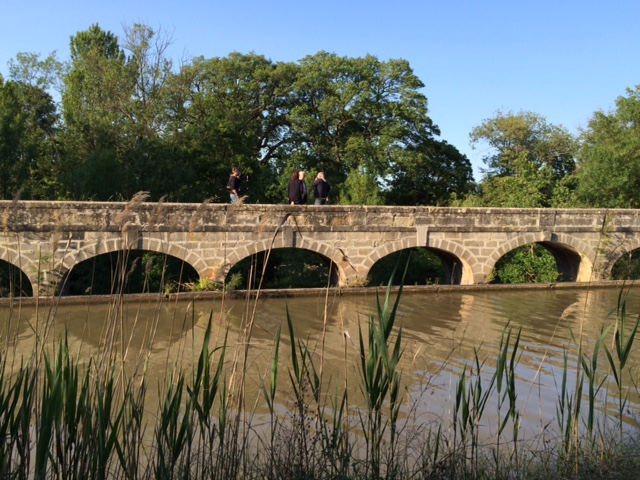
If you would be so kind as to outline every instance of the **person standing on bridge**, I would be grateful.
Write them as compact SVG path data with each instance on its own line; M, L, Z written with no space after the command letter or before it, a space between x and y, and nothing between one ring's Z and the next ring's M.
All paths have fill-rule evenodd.
M313 184L315 201L314 200L314 205L325 205L329 200L329 193L330 187L324 176L324 172L318 172L315 180Z
M241 181L239 168L233 166L232 172L227 185L227 190L230 194L230 198L232 205L238 201L240 193L240 187Z
M302 183L299 177L299 171L295 170L292 175L291 179L288 186L288 200L290 205L298 205L302 204L303 194L303 190Z
M304 179L305 177L305 172L300 170L299 175L299 179L301 183L302 193L301 203L306 205L308 198L308 193L306 183Z

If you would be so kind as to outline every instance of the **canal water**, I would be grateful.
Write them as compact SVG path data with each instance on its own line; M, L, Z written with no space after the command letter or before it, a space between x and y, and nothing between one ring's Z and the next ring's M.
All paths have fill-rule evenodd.
M51 348L51 343L66 335L72 353L82 359L98 355L109 349L132 369L146 370L147 379L164 384L174 369L188 370L193 366L202 343L206 326L211 320L213 343L220 346L227 337L227 381L231 381L234 357L241 360L235 371L245 372L245 396L258 413L263 407L259 384L269 377L277 332L281 329L280 370L278 402L286 409L290 401L289 376L291 347L287 325L287 314L293 324L296 337L310 349L317 372L322 376L324 392L329 394L347 388L353 403L361 402L361 384L359 370L359 328L366 334L367 322L376 315L377 301L384 302L384 289L360 295L341 295L323 291L309 296L290 298L168 300L160 297L96 302L89 297L79 303L40 306L15 303L0 307L1 338L6 357L28 357L40 347ZM435 291L404 292L401 298L396 320L396 332L402 327L403 412L419 422L452 419L456 389L462 371L471 372L477 358L482 364L482 377L488 381L495 366L501 337L510 330L513 344L516 333L521 332L516 371L518 409L522 415L521 430L533 436L554 428L565 357L569 366L568 385L571 392L575 388L578 345L590 360L596 338L616 319L616 310L621 292L625 298L628 323L635 321L640 311L640 289L615 287L590 289ZM603 382L598 403L601 412L607 403L607 399L617 395L605 353L600 351L597 377ZM628 399L625 419L626 425L635 427L640 398L635 388L624 388ZM638 342L627 366L626 379L638 378L640 359ZM497 398L492 398L486 410L497 409ZM613 350L611 329L605 343ZM152 385L147 389L150 395L159 390ZM489 420L486 426L490 432L496 430Z

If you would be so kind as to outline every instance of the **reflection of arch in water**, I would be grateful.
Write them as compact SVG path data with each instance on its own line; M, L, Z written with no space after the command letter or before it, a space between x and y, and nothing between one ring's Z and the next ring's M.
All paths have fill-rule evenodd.
M587 243L565 234L555 234L548 232L529 233L512 238L507 242L500 245L488 259L489 271L493 271L497 262L507 253L522 246L533 243L539 244L552 254L556 262L559 275L559 282L586 282L591 279L593 272L593 259L595 259L595 253Z
M125 242L121 239L113 239L88 246L72 254L66 254L56 271L57 276L60 280L57 285L57 290L69 291L69 287L67 281L75 268L88 261L94 260L101 256L117 253L125 256L129 254L138 254L148 252L172 257L184 263L187 269L195 272L198 277L202 277L201 273L192 262L200 266L201 270L204 270L204 263L201 258L191 252L180 246L167 244L167 243L152 239L141 239L135 247L125 248Z
M253 243L241 249L237 249L230 254L225 264L218 272L216 278L219 282L225 280L232 268L244 260L254 255L272 250L289 249L300 249L309 251L316 254L327 262L331 277L329 282L333 286L346 282L345 268L350 266L348 260L339 249L330 248L320 242L306 240L304 239L297 239L299 244L293 245L289 242L284 241L282 236L278 236L273 242L269 240L265 240Z
M417 245L416 237L408 237L402 239L387 243L375 249L366 259L364 264L368 273L375 263L384 257L398 251L413 248L424 248L436 255L442 262L445 272L445 284L461 284L465 285L474 283L471 265L477 263L472 254L457 244L443 239L433 239L428 247Z

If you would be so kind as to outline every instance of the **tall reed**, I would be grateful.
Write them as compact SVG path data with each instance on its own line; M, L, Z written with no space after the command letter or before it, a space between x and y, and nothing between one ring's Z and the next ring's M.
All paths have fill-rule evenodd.
M244 318L238 343L230 342L231 325L222 325L222 339L213 339L213 308L205 325L198 327L192 311L193 361L183 367L170 364L155 405L146 395L152 385L144 369L125 369L128 347L122 350L124 320L102 337L101 350L83 361L72 352L66 335L45 347L38 338L33 356L15 365L6 351L0 352L0 478L66 479L71 478L121 479L278 478L388 479L421 478L524 478L531 476L588 478L593 459L622 473L632 471L621 465L624 459L639 467L640 460L624 457L626 442L637 439L638 430L622 429L629 418L629 382L633 380L631 357L639 320L628 322L625 298L620 297L615 320L600 331L590 350L574 337L574 350L565 350L556 410L558 437L544 452L534 454L540 461L534 464L522 438L518 367L523 351L521 329L504 328L494 349L484 358L480 347L475 348L472 361L458 371L451 416L423 425L414 419L403 382L406 337L399 322L402 288L394 300L389 287L382 300L377 296L375 313L359 324L355 362L345 367L357 372L361 397L321 374L323 354L318 355L309 340L296 335L295 317L285 311L285 336L279 327L273 335L272 352L261 373L259 400L265 404L266 424L252 423L252 406L239 400L249 373L252 317ZM616 443L606 429L608 399L615 399ZM579 367L576 386L570 385L574 357ZM609 386L604 366L610 369L613 386Z
M613 326L614 332L612 342L614 347L613 352L604 344L605 351L609 364L617 389L617 415L619 434L619 440L623 441L623 426L625 415L625 411L627 408L628 394L624 393L624 371L630 358L632 348L640 323L640 313L636 318L635 322L631 326L631 330L628 332L626 302L624 297L625 293L623 288L619 294L615 320Z
M372 478L379 478L382 472L382 450L388 433L389 456L386 467L387 474L393 476L397 468L396 452L398 419L401 405L400 398L400 384L401 376L399 368L402 351L402 327L398 328L393 340L392 335L402 291L401 287L391 308L390 303L390 285L388 286L382 306L377 296L377 318L371 316L367 324L368 330L365 334L359 324L360 368L362 387L366 405L366 413L361 418L365 443L365 461ZM385 415L385 406L389 406Z

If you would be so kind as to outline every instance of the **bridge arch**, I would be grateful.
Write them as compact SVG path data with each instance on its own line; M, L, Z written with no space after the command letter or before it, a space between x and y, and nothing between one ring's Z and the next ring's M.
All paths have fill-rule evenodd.
M34 295L37 294L38 280L38 268L31 262L21 256L19 252L14 249L4 246L0 246L0 260L14 267L20 271L29 282L29 286Z
M556 262L558 270L563 282L586 282L591 279L594 271L594 263L596 256L592 248L585 242L567 234L557 234L549 232L538 232L534 233L527 233L513 237L507 242L500 245L487 259L485 278L493 271L498 260L511 251L522 246L533 243L539 244L548 250L553 256Z
M634 237L619 245L614 250L610 250L606 259L600 264L601 272L603 278L611 279L614 273L613 270L616 264L623 256L631 254L635 251L640 249L640 238Z
M207 272L207 266L203 259L189 250L179 245L169 243L158 239L148 238L141 238L135 248L126 242L122 237L102 240L90 245L88 245L76 251L72 251L66 254L56 268L56 273L59 280L65 277L74 267L82 262L100 255L121 251L138 250L142 250L169 255L178 258L193 267L202 279Z
M450 284L457 284L468 285L474 283L474 274L471 266L477 263L474 257L469 252L459 245L453 242L442 239L435 239L429 242L428 246L419 244L416 236L410 236L386 244L375 249L365 260L364 265L368 273L377 261L386 256L401 250L413 248L424 248L432 252L442 261L445 271L445 283Z
M345 270L350 266L347 259L339 249L332 248L318 241L299 239L295 242L287 241L283 235L279 235L273 240L263 240L252 243L242 248L234 250L226 259L225 263L218 268L217 271L213 272L213 276L216 281L222 282L232 268L243 260L253 255L273 249L292 248L297 248L307 250L317 254L331 261L337 270L338 285L342 285L346 284L348 280Z

